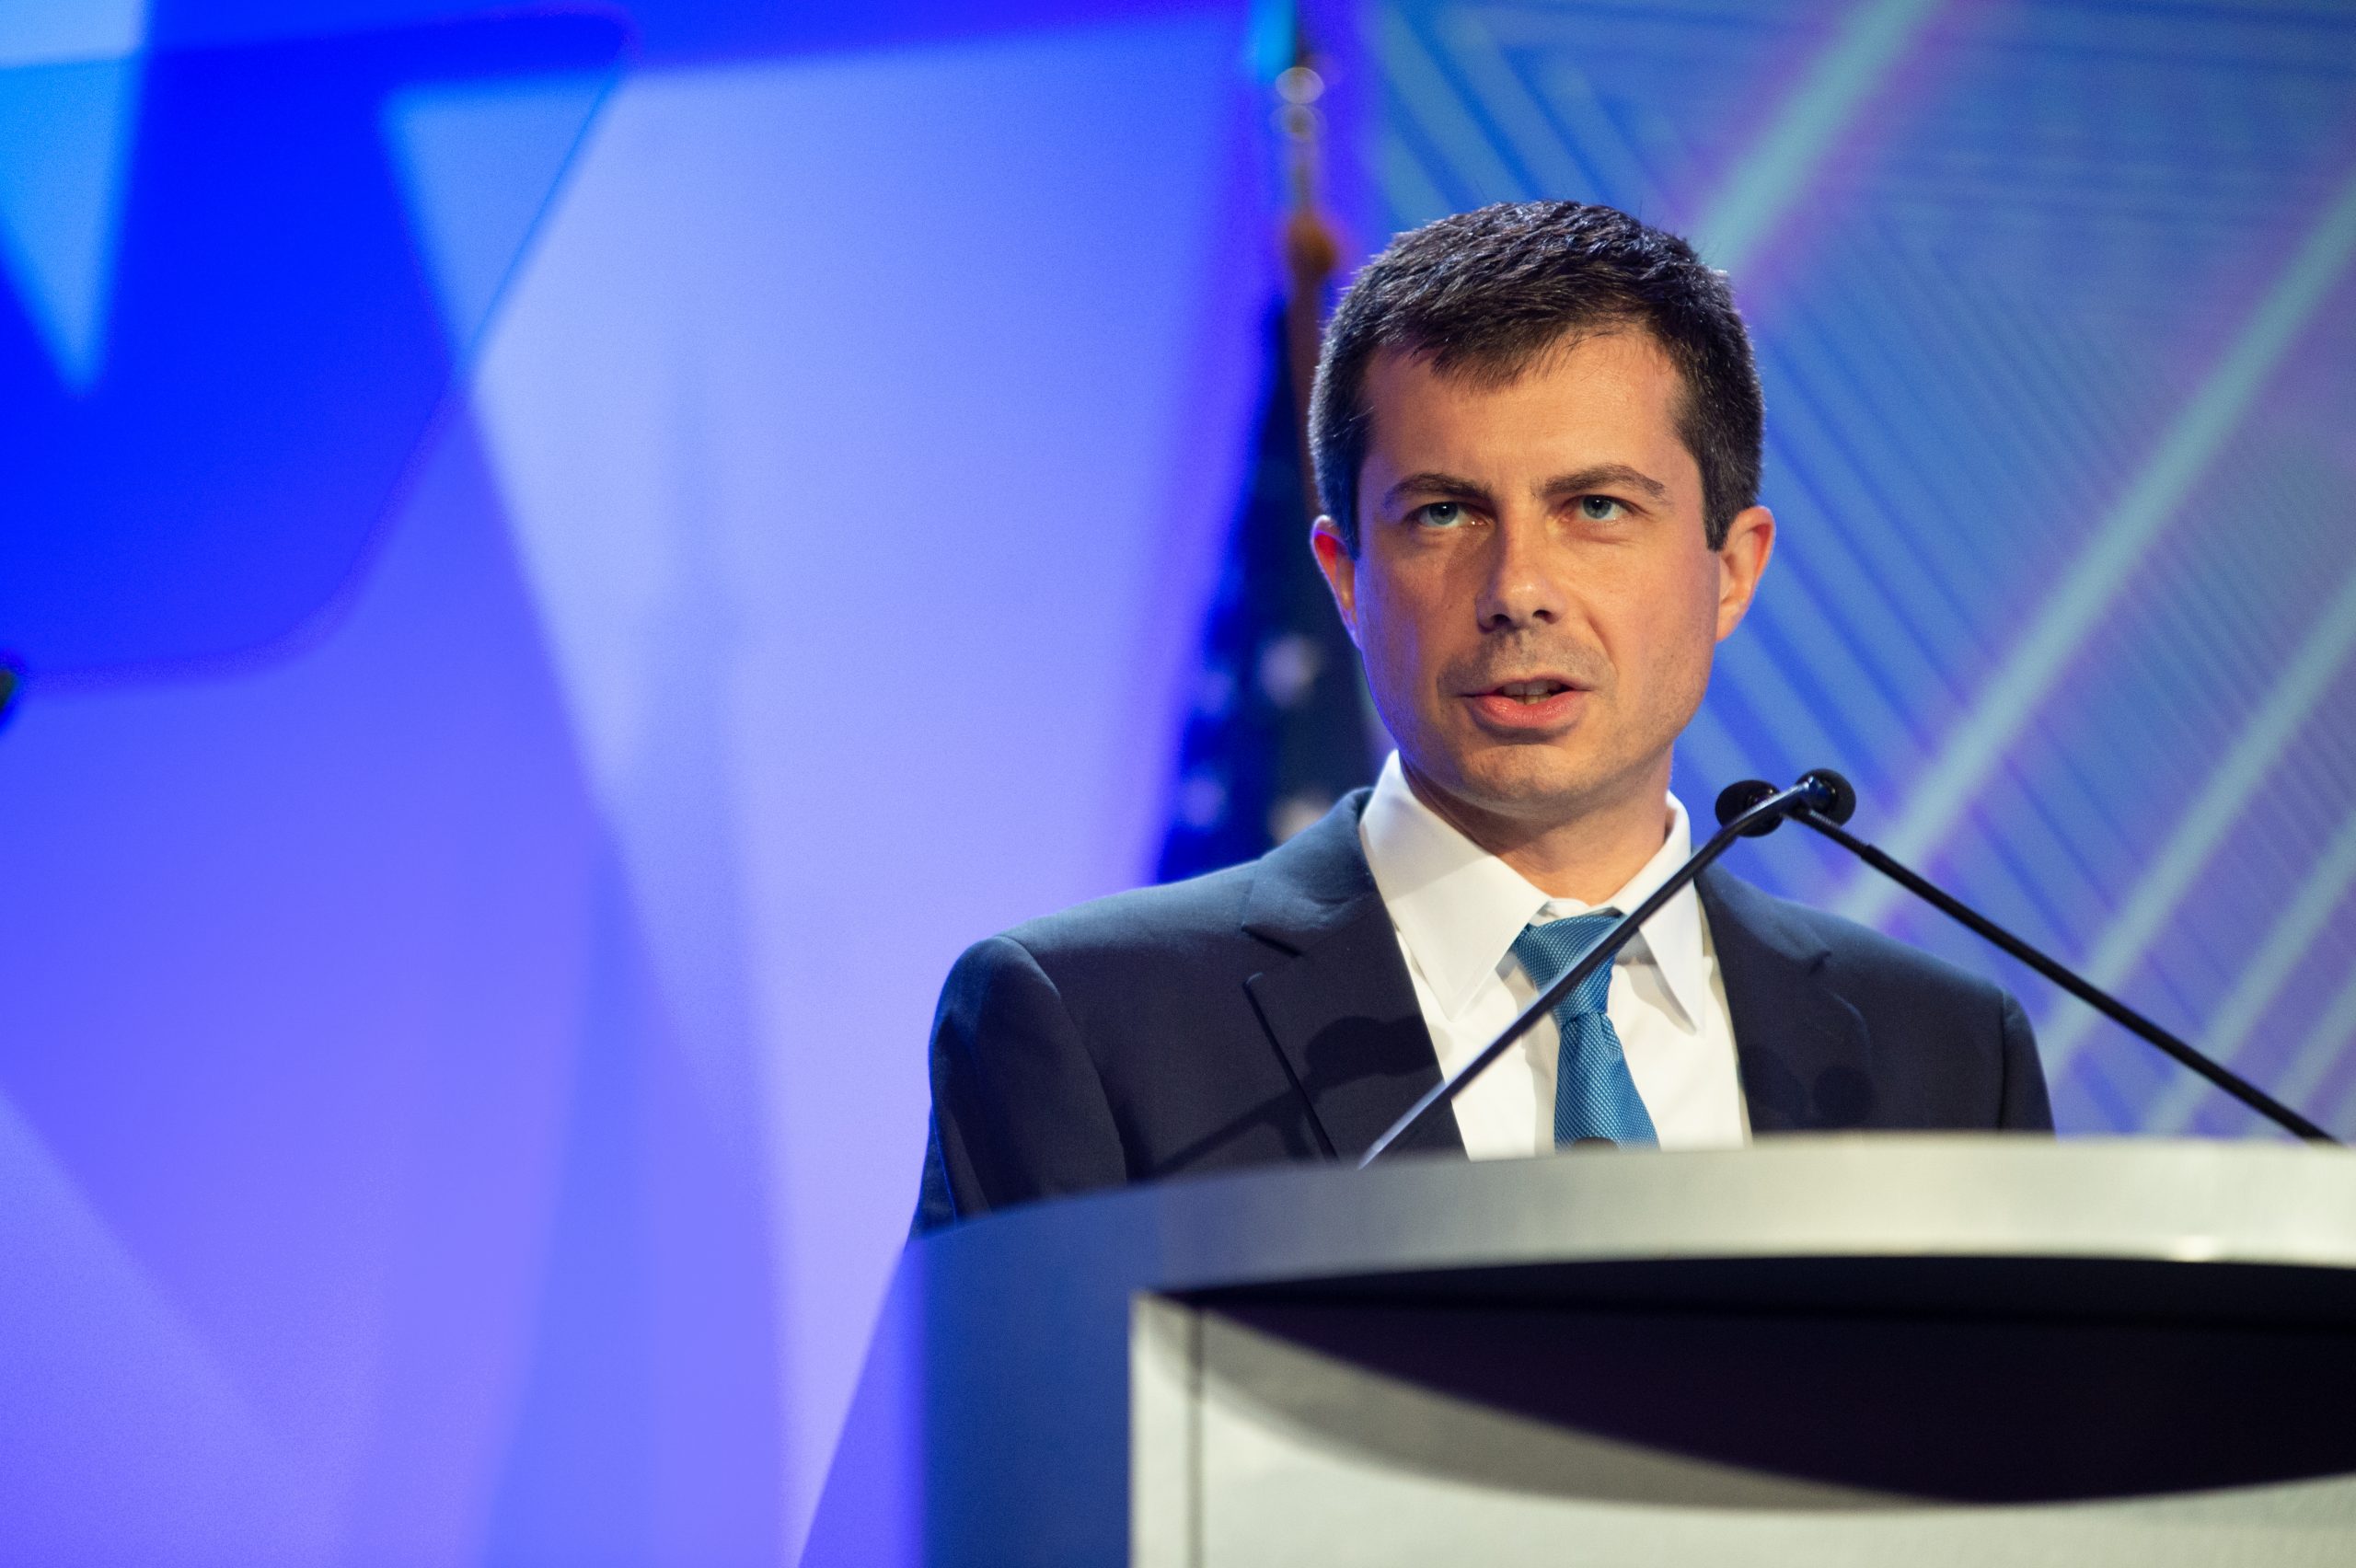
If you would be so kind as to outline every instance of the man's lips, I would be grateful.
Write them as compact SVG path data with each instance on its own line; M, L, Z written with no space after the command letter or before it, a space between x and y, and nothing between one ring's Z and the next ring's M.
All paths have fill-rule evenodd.
M1562 676L1542 674L1501 682L1464 694L1475 716L1492 728L1526 731L1556 728L1575 716L1588 691Z

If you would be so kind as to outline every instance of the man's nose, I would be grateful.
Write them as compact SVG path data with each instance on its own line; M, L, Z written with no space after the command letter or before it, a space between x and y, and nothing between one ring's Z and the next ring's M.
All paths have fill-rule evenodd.
M1483 631L1503 631L1557 621L1564 616L1564 599L1553 569L1545 520L1542 518L1502 517L1492 534L1492 543L1476 612Z

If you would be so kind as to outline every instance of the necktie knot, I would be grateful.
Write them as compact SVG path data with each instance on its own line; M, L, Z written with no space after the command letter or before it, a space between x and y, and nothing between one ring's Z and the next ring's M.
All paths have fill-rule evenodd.
M1598 943L1620 919L1619 911L1608 908L1545 923L1527 926L1511 945L1513 952L1538 990L1542 993ZM1555 1016L1603 1014L1607 1009L1611 965L1608 963L1599 967L1554 1008Z

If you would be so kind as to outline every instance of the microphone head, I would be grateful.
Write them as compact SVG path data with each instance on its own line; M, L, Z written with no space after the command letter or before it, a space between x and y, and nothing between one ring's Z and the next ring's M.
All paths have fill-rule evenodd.
M1717 798L1715 810L1719 824L1723 827L1776 793L1775 787L1762 780L1751 779L1738 782L1726 788ZM1756 836L1771 833L1781 822L1781 816L1771 816L1746 828L1744 836Z
M1857 803L1856 791L1842 774L1829 768L1817 768L1804 774L1796 785L1808 793L1808 808L1836 824L1844 824L1854 813Z

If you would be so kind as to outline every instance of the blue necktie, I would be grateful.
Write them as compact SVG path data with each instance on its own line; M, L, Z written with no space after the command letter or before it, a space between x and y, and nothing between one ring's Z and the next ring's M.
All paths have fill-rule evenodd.
M1554 1104L1554 1138L1558 1147L1598 1136L1618 1144L1657 1145L1656 1128L1634 1082L1606 1008L1612 965L1607 962L1552 1009L1560 1034ZM1616 910L1606 909L1524 928L1512 945L1513 953L1542 994L1607 933L1620 917Z

